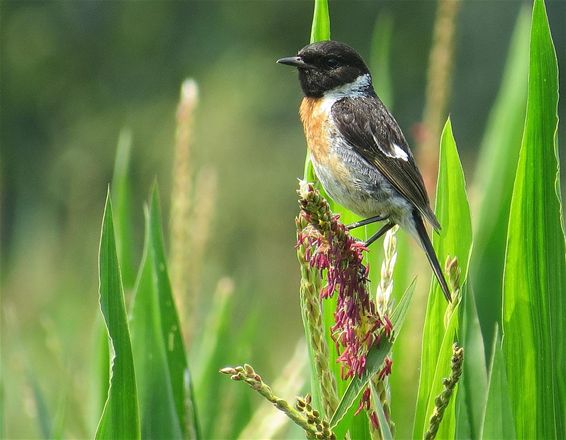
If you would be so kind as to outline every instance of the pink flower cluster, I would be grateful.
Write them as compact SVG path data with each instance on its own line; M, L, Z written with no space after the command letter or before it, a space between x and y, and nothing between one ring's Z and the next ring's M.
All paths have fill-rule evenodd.
M362 375L365 370L367 354L372 346L378 344L383 334L390 336L391 325L387 317L380 317L375 304L370 298L367 287L369 269L363 265L363 252L367 250L363 244L351 237L337 215L331 216L328 222L321 222L314 218L308 209L303 209L300 215L305 216L305 220L313 226L306 228L298 233L298 244L306 247L305 256L311 267L326 271L326 284L320 292L321 298L330 298L337 293L337 303L335 313L335 323L331 329L333 337L337 345L343 379Z

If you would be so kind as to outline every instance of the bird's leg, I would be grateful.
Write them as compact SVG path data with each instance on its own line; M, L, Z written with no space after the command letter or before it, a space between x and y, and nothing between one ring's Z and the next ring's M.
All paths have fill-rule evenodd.
M385 224L381 229L368 239L365 243L365 247L369 247L371 244L382 236L396 224L392 222L388 222L390 223Z
M359 221L346 226L346 229L349 230L355 229L362 226L369 225L369 224L385 220L387 219L387 216L380 215L376 216L375 216Z

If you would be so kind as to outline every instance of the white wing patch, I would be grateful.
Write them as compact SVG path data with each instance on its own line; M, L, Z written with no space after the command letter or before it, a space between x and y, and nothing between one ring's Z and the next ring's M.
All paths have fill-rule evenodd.
M382 153L391 158L400 159L404 161L408 161L409 156L408 155L401 147L395 144L392 144L392 152L391 150L382 148L375 135L372 135L374 141Z
M393 144L393 147L394 153L393 157L401 159L405 161L408 161L408 155L402 148L395 144Z

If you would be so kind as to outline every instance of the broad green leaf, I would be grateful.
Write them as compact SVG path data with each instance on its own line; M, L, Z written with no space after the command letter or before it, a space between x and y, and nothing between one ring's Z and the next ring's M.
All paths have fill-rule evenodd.
M152 255L153 267L153 280L157 295L160 317L161 335L162 335L176 410L183 435L193 438L200 436L195 404L191 385L192 377L189 370L178 316L171 288L163 242L163 235L161 221L161 215L157 185L153 186L149 212L150 244L149 251Z
M146 211L146 224L145 241L143 255L135 287L135 295L133 299L130 323L134 362L137 373L137 379L142 437L147 439L158 438L178 439L183 437L179 418L176 411L169 369L166 358L164 339L161 330L161 320L158 300L154 259L154 252L150 252L152 241L149 215Z
M499 92L489 117L485 133L480 148L480 153L473 182L473 189L476 194L474 212L474 222L475 237L470 276L473 283L478 312L487 351L491 350L493 330L501 318L501 288L503 281L503 272L509 211L514 178L518 159L525 114L527 94L529 27L530 20L529 13L526 6L520 11L512 38Z
M448 119L442 132L441 141L436 200L436 215L442 227L441 233L433 236L433 244L441 265L448 256L457 257L461 273L462 292L465 292L465 284L472 239L471 222L464 177L452 131L450 119ZM450 367L439 363L439 359L452 355L452 341L443 343L446 337L445 318L447 303L437 282L433 278L428 299L426 315L424 325L420 376L417 402L413 432L413 438L423 438L423 427L427 425L430 415L427 411L430 407L429 403L442 389L433 387L436 379ZM453 419L452 406L445 411L445 419L449 420ZM457 314L453 312L453 317L456 321L454 328L458 328ZM452 425L442 424L441 431L445 425L451 429ZM442 346L449 351L442 353ZM450 436L454 435L453 430Z
M108 192L102 226L99 257L99 280L100 306L107 328L113 353L111 361L111 377L109 385L108 395L96 434L97 439L123 438L134 439L140 438L140 428L138 412L138 403L135 374L121 278L116 249L110 195Z
M392 440L393 438L389 425L385 416L384 410L378 393L373 382L370 381L371 393L371 398L375 408L379 423L379 430L381 434L381 438L384 440Z
M564 341L566 337L565 299L566 279L565 243L561 202L557 141L558 67L543 0L535 0L532 16L527 111L522 142L510 209L504 277L503 326L503 349L517 438L566 438L566 362Z
M374 27L371 44L370 63L373 81L375 90L383 103L391 110L393 106L393 88L392 84L390 63L393 32L393 18L391 14L387 13L380 13Z
M488 392L482 429L482 438L488 440L511 439L517 438L515 432L515 423L513 417L509 395L509 388L506 376L505 362L497 326L494 333L494 342L492 350L492 357L489 377Z
M112 184L112 197L115 214L117 252L123 280L124 288L132 288L135 280L135 274L133 266L132 243L131 206L131 194L129 168L132 142L132 136L131 131L127 129L123 129L120 133L117 147Z

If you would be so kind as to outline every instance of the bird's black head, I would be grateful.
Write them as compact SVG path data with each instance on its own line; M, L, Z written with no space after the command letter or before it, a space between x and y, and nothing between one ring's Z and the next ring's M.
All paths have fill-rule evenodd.
M323 41L306 46L299 51L297 56L279 59L278 63L294 66L298 69L300 82L304 93L307 97L322 97L325 92L354 83L362 77L365 80L360 82L359 87L364 87L371 91L371 78L368 68L358 53L348 45L335 41Z

